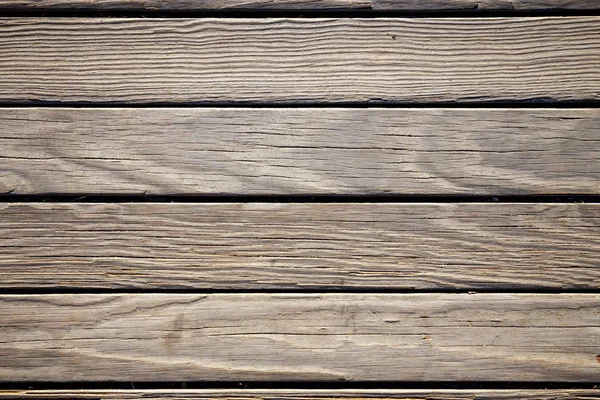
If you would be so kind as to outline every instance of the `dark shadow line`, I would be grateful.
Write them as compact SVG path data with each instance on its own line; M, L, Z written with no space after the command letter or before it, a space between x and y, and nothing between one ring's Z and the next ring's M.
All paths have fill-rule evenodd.
M18 194L6 193L0 195L0 203L36 203L40 202L57 203L496 203L500 204L505 203L600 203L600 194L560 194L530 195L450 195L404 194L366 194L362 195L328 194L313 194L297 195L275 194L255 194L250 195L234 194L210 195L178 194L166 195L144 194L111 194L77 193L66 194L60 193L28 194Z
M271 108L283 109L290 108L355 108L359 109L372 108L396 108L400 109L445 108L487 109L510 108L537 109L549 109L600 108L600 100L557 101L550 98L538 98L534 99L503 101L487 101L483 99L474 101L428 102L398 102L383 100L373 100L361 102L322 102L293 100L278 102L254 102L242 101L220 102L179 102L175 101L165 102L137 102L131 103L98 101L100 102L84 101L44 101L40 100L24 101L9 101L5 99L0 99L0 108L37 108L41 107L50 108L193 108L254 108L258 109Z
M406 382L388 381L330 381L318 382L296 381L275 382L263 381L242 382L236 381L210 381L202 382L196 381L176 382L172 381L166 382L92 382L78 381L74 382L7 382L0 383L0 390L117 390L188 389L260 389L264 390L277 389L302 390L377 389L381 390L390 389L403 389L407 390L416 389L445 390L443 389L474 390L480 389L487 390L530 390L559 389L572 390L581 389L586 390L597 389L596 385L592 383L562 382L549 381L545 382L515 382L493 381L484 382L474 381L454 381L450 382L428 381Z
M376 10L369 8L343 9L267 9L245 8L233 9L151 9L118 7L102 9L87 7L69 8L65 7L30 8L24 7L15 7L0 8L0 12L3 17L39 17L90 18L99 17L122 18L495 18L518 17L552 17L575 16L600 16L600 9L552 9L530 10L480 10L476 8L448 10Z

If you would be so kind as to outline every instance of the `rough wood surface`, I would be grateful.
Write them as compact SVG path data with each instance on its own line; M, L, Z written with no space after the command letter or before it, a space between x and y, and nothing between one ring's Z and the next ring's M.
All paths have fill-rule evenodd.
M448 389L388 390L377 390L373 389L365 390L351 389L329 390L314 389L306 390L290 390L280 389L264 390L252 389L226 390L222 389L214 390L174 390L68 390L0 391L0 400L163 400L210 400L214 399L243 400L330 400L340 399L361 400L501 400L575 400L600 399L600 390L565 389L559 390L454 390Z
M438 19L277 19L116 19L30 18L0 19L0 102L24 102L28 101L146 103L181 102L293 103L316 102L470 102L543 100L547 101L600 100L600 17L544 17L540 18Z
M580 10L600 8L600 3L596 0L372 0L371 5L374 10L459 10L463 11L468 10L529 10L552 9L576 9ZM57 0L50 0L51 3Z
M359 109L329 108L325 109L179 108L144 109L4 108L0 112L0 193L25 194L70 193L185 194L397 194L600 194L600 109Z
M391 4L383 3L379 7L379 1L375 0L375 4L371 4L371 0L0 0L0 8L23 9L132 9L155 10L367 10L383 8L389 8ZM560 3L575 3L569 8L584 9L600 7L592 4L592 0L553 0L553 7ZM464 8L461 3L458 8ZM399 6L394 3L394 7Z
M419 11L451 10L471 11L482 10L519 10L562 9L591 10L600 8L600 3L596 0L0 0L0 8L21 9L125 9L164 10L372 10L376 11L395 10Z
M432 294L381 295L377 294L225 294L202 295L188 294L58 294L54 295L0 295L0 381L254 381L340 381L532 381L597 382L600 375L600 364L597 360L600 335L600 295Z
M108 204L7 203L0 205L0 288L76 287L118 287L167 288L180 287L234 289L363 287L372 288L430 289L435 288L600 288L600 204L351 204L276 204L270 203L170 204L160 203Z

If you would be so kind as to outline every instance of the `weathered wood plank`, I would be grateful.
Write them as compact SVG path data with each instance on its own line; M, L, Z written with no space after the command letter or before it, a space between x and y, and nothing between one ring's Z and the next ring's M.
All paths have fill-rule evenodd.
M211 289L321 288L342 287L421 289L450 288L600 288L600 204L313 204L234 203L222 204L176 204L154 203L114 204L5 203L0 206L0 288L59 287L134 288L166 288L181 287Z
M193 390L64 390L0 391L0 400L143 400L147 399L160 400L206 400L219 399L242 400L328 400L341 399L364 400L432 400L580 400L595 399L600 398L600 390L567 389L559 390L454 390L447 389L388 390L362 390L352 389L330 390L315 389L305 390L291 390L279 389L271 390L247 389L231 390L227 389L209 390Z
M600 194L600 109L337 109L185 108L139 109L4 108L0 110L0 193L25 194L61 193L191 194L480 194Z
M376 10L473 10L529 10L552 9L573 9L580 10L600 8L600 3L595 0L372 0L372 8Z
M31 0L0 0L0 8L23 9L122 9L161 10L370 10L374 7L386 9L390 6L384 3L379 7L379 1L372 5L370 0ZM592 6L589 0L575 0L577 4L570 6L579 9L587 9ZM554 0L557 4L565 0Z
M600 364L597 360L600 335L600 295L432 294L417 295L341 294L226 294L206 295L184 294L130 294L116 295L57 294L53 295L0 295L0 381L217 381L259 380L278 381L334 381L341 380L382 381L547 381L598 382Z
M30 101L144 103L180 102L295 103L318 102L473 102L545 100L549 101L600 100L600 17L560 17L554 18L428 19L124 19L54 19L32 18L0 19L0 102L26 102Z
M155 10L372 10L376 11L395 10L417 11L454 10L468 11L485 10L555 10L559 9L592 10L600 8L600 3L595 0L0 0L0 8L21 9L132 9Z

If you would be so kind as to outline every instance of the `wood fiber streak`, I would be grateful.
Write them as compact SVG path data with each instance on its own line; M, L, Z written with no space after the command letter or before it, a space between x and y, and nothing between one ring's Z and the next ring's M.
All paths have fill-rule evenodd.
M127 294L121 295L58 294L54 295L0 295L0 380L5 381L254 381L433 381L540 381L597 382L600 372L597 356L600 336L600 295L432 294L421 295L331 294L228 294L206 295L184 294Z
M600 9L600 3L596 0L373 0L371 4L374 10L427 10L431 11L442 10L480 11L491 10L529 10L576 9L574 10L596 9Z
M263 203L173 204L157 203L109 204L5 203L0 206L0 288L184 288L219 289L338 288L421 289L600 288L600 204L367 204Z
M254 194L455 194L504 195L527 194L600 194L600 109L370 109L334 108L320 109L182 108L140 109L4 108L0 110L0 194L74 193L235 195Z
M600 17L542 17L538 18L440 19L294 19L276 18L254 19L190 19L14 18L0 19L0 102L32 102L197 103L289 103L325 102L384 103L527 101L549 101L600 100Z
M158 10L316 10L353 10L376 11L397 10L416 11L425 10L429 11L446 10L474 11L479 10L554 10L561 9L584 10L594 10L600 8L600 3L596 0L0 0L0 8L21 9L127 9Z
M431 389L409 390L357 390L353 389L327 390L312 389L308 390L287 390L283 389L269 390L246 389L234 390L220 390L45 390L0 392L0 400L156 400L214 400L218 399L237 400L332 400L340 399L361 400L510 400L583 400L600 398L600 390L481 390L437 390Z

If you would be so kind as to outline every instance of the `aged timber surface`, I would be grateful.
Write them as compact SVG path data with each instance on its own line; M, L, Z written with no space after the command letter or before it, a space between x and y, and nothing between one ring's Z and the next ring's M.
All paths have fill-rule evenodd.
M308 390L287 390L283 389L267 390L249 389L229 390L224 389L216 390L193 390L62 390L0 391L0 400L212 400L216 399L241 400L331 400L341 399L362 400L515 400L584 400L600 398L600 390L567 389L559 390L459 390L443 389L393 390L361 390L351 389L329 390L312 389Z
M389 204L349 203L314 204L235 203L181 204L149 203L115 204L5 203L0 206L0 286L6 288L66 288L99 287L260 289L273 288L344 288L354 287L387 289L492 288L600 288L600 204Z
M220 294L206 295L184 294L58 294L54 295L0 295L0 381L184 381L189 380L220 381L337 381L341 380L374 381L528 381L597 382L600 375L600 364L597 360L600 335L600 294L519 295L515 294L407 294L403 295L357 294Z
M439 19L277 19L140 19L30 18L0 19L0 102L27 102L31 101L74 102L158 103L170 102L225 103L388 102L416 103L423 102L447 102L600 100L600 17L543 17L539 18Z
M158 194L480 194L600 194L600 109L442 109L270 108L161 108L157 109L3 108L0 112L0 194L83 193Z
M600 3L596 0L0 0L0 8L23 9L116 9L179 10L360 10L373 10L377 11L394 10L427 10L431 11L444 10L474 11L481 10L554 10L558 9L591 10L600 8Z

